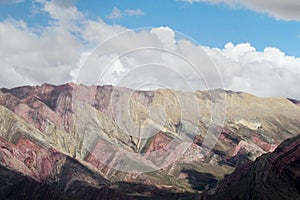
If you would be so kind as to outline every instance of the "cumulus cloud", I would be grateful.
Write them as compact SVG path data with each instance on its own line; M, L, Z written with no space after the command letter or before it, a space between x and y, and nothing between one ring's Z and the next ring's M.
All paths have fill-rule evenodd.
M48 26L37 29L30 27L23 21L11 19L0 21L0 59L1 63L0 86L11 87L27 84L39 84L46 82L57 84L72 81L88 84L111 84L143 89L152 89L158 87L167 87L180 90L191 90L221 88L249 92L261 96L282 96L300 99L300 90L296 87L300 80L300 58L285 55L282 51L273 47L267 47L261 52L256 50L252 45L247 43L235 44L229 42L222 49L202 46L197 45L168 27L164 27L136 30L129 30L122 26L106 24L102 19L90 20L71 3L64 5L59 4L54 1L39 0L43 12L47 12L50 16L50 22Z
M70 77L68 73L76 63L74 60L78 58L79 54L78 49L80 49L81 45L77 38L75 37L69 32L63 28L55 26L36 34L35 31L27 27L26 23L22 21L6 20L0 23L0 38L1 43L0 47L1 73L1 85L10 87L22 84L35 84L45 82L45 81L53 83L61 83L65 81ZM17 79L16 82L12 80Z
M300 2L297 0L264 0L182 0L184 1L192 3L193 2L205 2L215 4L223 4L228 5L232 7L239 8L245 8L257 11L258 12L268 13L270 15L278 19L291 20L295 20L299 21L300 19Z
M150 30L150 33L155 35L162 43L164 48L174 50L176 50L176 45L175 34L173 30L168 27L160 27L158 28L154 28Z
M300 80L300 58L296 58L291 56L287 56L277 48L271 47L266 47L263 52L259 52L248 43L239 44L235 45L229 42L223 49L210 49L212 57L215 60L221 71L225 87L233 90L244 91L261 96L281 96L299 98L300 94L296 86Z
M50 26L36 28L30 27L23 20L15 20L10 18L0 21L0 58L1 64L0 85L4 87L13 87L25 84L35 85L45 82L56 84L67 82L72 80L70 73L77 66L83 51L87 49L91 46L95 46L99 42L104 40L121 31L126 29L119 26L110 26L104 23L101 19L95 20L88 20L71 2L63 4L52 1L39 0L35 2L42 5L40 12L45 12L49 14L50 18Z
M97 49L93 53L82 66L79 80L91 84L89 81L95 82L100 80L104 83L115 84L123 84L122 86L135 88L140 84L148 82L155 82L174 89L184 90L222 88L247 92L261 96L279 96L299 98L300 94L299 90L295 87L300 80L300 59L286 55L277 48L267 47L261 53L248 43L235 44L229 43L222 49L199 46L185 39L176 40L176 36L174 31L167 27L152 28L148 31L138 32L130 31L117 36L111 40L104 43ZM99 69L99 66L109 66L104 70ZM108 52L110 48L112 53L100 52L104 49ZM91 75L88 70L99 72ZM122 70L120 74L120 66Z

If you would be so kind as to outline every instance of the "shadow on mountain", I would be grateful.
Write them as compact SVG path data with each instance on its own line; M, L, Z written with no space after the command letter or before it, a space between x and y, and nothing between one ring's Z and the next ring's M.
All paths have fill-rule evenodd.
M74 181L68 188L62 187L63 183L59 182L48 183L46 182L41 183L27 176L21 174L5 167L0 164L0 200L80 200L84 199L89 200L130 200L135 199L130 196L110 187L110 185L105 185L99 188L91 186L87 183L80 181Z
M181 173L185 173L187 175L187 179L189 183L192 187L195 190L202 191L206 189L207 189L218 181L216 177L213 175L209 173L201 173L195 170L189 169L185 169L181 171L183 172Z
M40 183L33 179L6 168L0 165L0 199L3 200L79 200L83 199L90 200L148 200L152 199L167 200L175 200L179 199L190 200L196 200L201 198L197 193L180 192L173 187L158 188L158 187L141 183L137 183L119 182L99 188L92 187L89 184L78 181L74 181L70 186L71 188L67 189L61 188L61 183ZM196 176L193 178L188 179L196 185L197 179L202 177L202 181L200 178L200 184L204 184L211 182L211 178L205 174L201 176L197 175L193 170L187 170L189 177Z
M223 165L227 165L233 167L239 167L249 163L252 163L253 162L249 157L247 154L239 154L227 160L218 161L218 164Z
M197 199L197 195L195 193L191 193L185 192L186 193L181 193L177 191L173 188L167 188L163 189L152 185L148 185L139 183L118 182L114 184L117 190L127 194L135 199L144 200L156 199L163 200L181 199L188 200L193 200Z

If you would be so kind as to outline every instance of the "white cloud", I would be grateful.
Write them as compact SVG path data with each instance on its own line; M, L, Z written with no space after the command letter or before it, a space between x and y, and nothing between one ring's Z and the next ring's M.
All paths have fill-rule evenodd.
M105 16L109 19L118 19L122 17L123 15L119 9L115 7L114 7L111 13L107 16Z
M41 83L45 81L53 83L61 83L65 81L70 77L68 73L76 63L74 60L78 58L81 45L77 38L75 37L62 27L50 27L36 35L33 29L28 28L24 21L6 20L1 22L0 23L0 44L1 76L2 76L0 80L1 85L10 87L19 85L23 80L25 84L34 84ZM11 73L12 72L22 78L15 82L11 80L15 78Z
M213 58L218 64L224 81L225 87L229 89L249 92L261 96L281 96L298 98L300 97L300 93L295 87L300 80L300 58L291 57L286 55L278 49L270 47L265 48L263 52L258 52L249 44L242 44L234 45L230 43L225 46L225 49L211 49Z
M125 30L127 29L123 27L118 25L112 25L112 26L107 24L101 19L93 20L89 20L85 19L80 22L83 27L84 28L80 28L78 31L83 38L88 42L93 44L94 45L100 43L109 38L121 32L127 31Z
M173 30L168 27L158 27L160 28L155 28L151 29L150 33L156 35L158 38L162 43L164 48L172 50L176 50L176 45L175 34Z
M291 20L300 20L300 1L296 0L182 0L184 1L192 3L193 2L206 2L214 4L224 4L237 8L245 8L254 10L258 12L268 13L270 15L278 19Z
M142 32L129 32L105 43L100 49L108 51L108 53L111 48L113 53L106 54L95 52L97 56L92 56L87 60L90 62L95 59L93 63L85 63L82 69L94 69L91 71L97 71L96 66L109 66L107 71L103 72L100 68L97 76L93 78L87 76L89 81L96 82L101 74L100 79L104 82L112 84L119 84L119 80L127 87L134 87L144 82L157 80L155 81L169 87L182 90L189 90L191 85L193 89L206 89L224 87L231 90L244 91L261 96L282 96L287 97L300 98L300 90L294 89L300 80L300 58L291 57L286 55L277 48L267 47L261 53L248 43L237 44L229 43L222 49L198 46L184 39L176 40L174 31L167 27L161 27ZM117 66L122 66L122 72L127 71L126 78L122 77L123 75ZM223 81L221 83L218 73L220 73ZM115 60L117 55L124 55ZM202 78L204 78L207 85L204 83ZM184 61L186 58L190 63ZM100 65L94 64L98 61ZM182 56L182 58L177 56L176 54ZM150 50L148 47L154 47ZM137 50L132 52L133 48ZM152 68L153 72L148 70ZM144 69L143 66L149 67ZM81 81L85 82L82 77ZM203 76L199 76L198 72ZM81 73L82 76L86 73Z
M142 15L145 13L140 9L127 9L124 11L127 15L132 16L137 16Z
M263 96L282 96L300 99L300 91L297 87L300 81L300 59L286 55L277 48L267 47L261 53L248 43L236 44L228 43L222 49L199 46L182 37L177 37L178 33L167 27L161 27L143 30L130 31L124 27L108 25L102 19L90 20L72 4L62 5L52 2L40 0L43 11L49 13L51 22L49 26L37 30L27 26L26 22L9 19L0 21L0 60L1 64L0 85L4 87L11 87L26 84L39 84L45 82L58 84L74 80L85 83L121 84L125 86L134 88L148 82L156 82L164 86L182 90L197 89L205 89L223 87L227 89L244 91ZM153 88L153 84L142 88ZM221 74L222 80L220 80L219 73ZM94 51L89 51L95 47Z
M106 16L106 18L111 19L117 19L121 18L125 16L137 16L142 15L145 13L140 9L126 9L122 12L121 10L116 7L114 7L112 11L109 15Z

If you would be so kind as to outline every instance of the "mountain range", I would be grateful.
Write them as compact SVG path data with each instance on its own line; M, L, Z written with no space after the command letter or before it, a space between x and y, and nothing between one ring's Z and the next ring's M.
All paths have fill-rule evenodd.
M147 199L300 199L300 112L299 101L280 97L262 98L246 93L218 89L206 91L185 92L168 89L160 89L153 91L139 91L110 85L100 86L89 86L72 83L61 85L44 84L39 86L24 86L10 89L0 88L0 196L4 199Z

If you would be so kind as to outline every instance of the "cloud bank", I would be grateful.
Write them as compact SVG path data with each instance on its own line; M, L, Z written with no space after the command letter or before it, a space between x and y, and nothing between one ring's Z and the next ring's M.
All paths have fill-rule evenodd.
M261 52L257 51L251 44L246 43L236 44L228 43L221 49L198 45L184 38L177 37L177 33L169 27L162 27L129 31L126 27L108 25L102 19L93 20L89 19L72 4L65 6L52 1L42 1L38 2L42 7L42 12L48 13L51 19L49 26L36 28L28 27L25 21L18 21L10 18L0 22L0 60L1 64L0 83L1 87L13 87L27 84L34 85L46 82L55 84L59 84L71 81L78 81L83 83L92 84L98 81L103 84L119 84L134 88L146 82L151 83L161 81L160 86L167 86L177 89L185 90L190 88L201 89L222 88L248 92L261 96L280 96L300 99L300 91L297 87L300 80L300 58L288 56L275 47L267 47Z
M270 15L278 19L291 20L295 20L299 21L300 19L300 1L296 0L182 0L190 3L197 2L205 2L215 4L223 4L228 5L235 8L245 8L257 11L258 12L268 13Z

